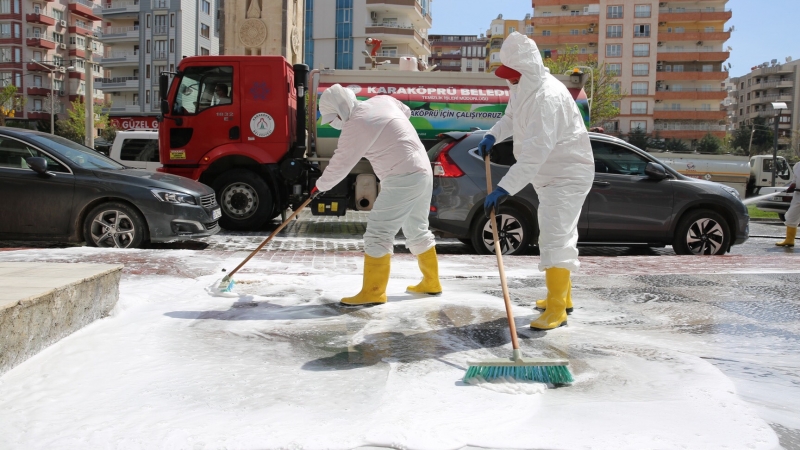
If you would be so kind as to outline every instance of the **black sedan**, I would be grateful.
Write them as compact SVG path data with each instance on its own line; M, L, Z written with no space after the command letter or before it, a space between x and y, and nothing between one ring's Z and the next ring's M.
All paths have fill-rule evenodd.
M672 246L676 253L684 255L715 255L727 253L733 245L744 243L749 233L749 215L736 190L722 184L688 178L662 164L655 158L624 141L604 134L589 133L595 162L595 174L593 186L583 206L578 225L579 245L626 246L643 245L653 247ZM485 162L476 154L476 147L486 131L479 130L472 133L447 133L428 153L434 171L434 185L430 216L430 227L439 235L457 238L472 245L478 253L493 253L493 239L483 208L486 191ZM500 206L497 220L503 254L519 254L538 242L537 210L538 198L532 186L528 186ZM492 183L496 185L515 161L512 139L495 145L491 153Z
M159 242L214 235L219 231L220 210L210 187L187 178L127 168L89 148L60 137L33 131L0 127L0 239L33 240L84 241L93 246L131 248L140 247L148 242Z

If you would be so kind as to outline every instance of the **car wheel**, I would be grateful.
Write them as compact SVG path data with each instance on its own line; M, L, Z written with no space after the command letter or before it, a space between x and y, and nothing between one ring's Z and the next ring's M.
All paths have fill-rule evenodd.
M513 207L507 206L500 206L500 214L496 216L498 235L501 250L503 255L519 255L526 251L533 237L534 232L531 219L525 214ZM488 218L481 214L473 226L471 243L478 254L494 254L494 241Z
M673 245L674 251L680 255L722 255L726 253L730 245L731 238L730 233L730 228L726 220L716 212L705 210L700 210L688 213L680 222L676 230Z
M142 214L131 206L117 202L109 202L97 206L90 211L84 222L84 238L88 245L98 247L129 248L139 248L146 242L147 226Z
M778 216L780 220L785 222L786 218L785 220L785 214L783 213L779 213Z
M258 230L272 216L274 203L271 190L265 181L252 171L244 169L236 169L224 173L214 181L213 186L216 193L218 202L221 207L222 215L220 222L221 227L229 230L248 231Z

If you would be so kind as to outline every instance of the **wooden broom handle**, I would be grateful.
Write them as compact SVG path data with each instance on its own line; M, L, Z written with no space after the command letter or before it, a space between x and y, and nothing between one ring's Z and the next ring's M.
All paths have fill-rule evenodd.
M520 349L513 314L511 308L510 296L508 290L502 257L502 254L499 242L498 232L496 228L496 216L494 208L490 212L490 228L492 232L499 273L507 317L511 334L512 348L516 350ZM491 169L489 155L487 154L485 158L487 189L487 195L492 192Z

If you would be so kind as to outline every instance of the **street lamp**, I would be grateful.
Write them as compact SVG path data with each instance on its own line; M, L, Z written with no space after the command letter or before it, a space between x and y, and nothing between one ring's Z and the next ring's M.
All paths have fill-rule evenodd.
M30 60L30 62L37 64L45 69L50 73L51 95L51 101L50 112L51 118L50 131L54 136L54 113L55 109L54 106L55 102L54 93L54 73L59 70L54 66L51 68L39 61L34 60Z
M778 136L779 128L778 130L780 116L782 110L788 109L786 102L771 102L773 109L776 111L774 129L773 157L772 173L771 186L774 187L776 182L777 162L777 156Z

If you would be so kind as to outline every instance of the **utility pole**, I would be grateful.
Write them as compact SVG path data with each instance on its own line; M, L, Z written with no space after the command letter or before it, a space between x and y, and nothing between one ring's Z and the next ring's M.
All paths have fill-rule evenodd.
M751 151L753 138L755 130L755 126L753 125L752 124L751 135L748 150L748 156L752 156L752 155Z
M92 49L93 42L91 37L87 36L86 39L86 49L87 55L85 67L85 75L86 79L85 84L85 108L86 112L85 125L85 145L90 148L94 149L94 109L93 86L93 64L92 59L93 47Z
M776 182L777 162L778 133L779 131L779 122L781 111L779 108L776 115L774 119L775 122L774 127L773 159L772 173L771 182L771 186L774 187Z

